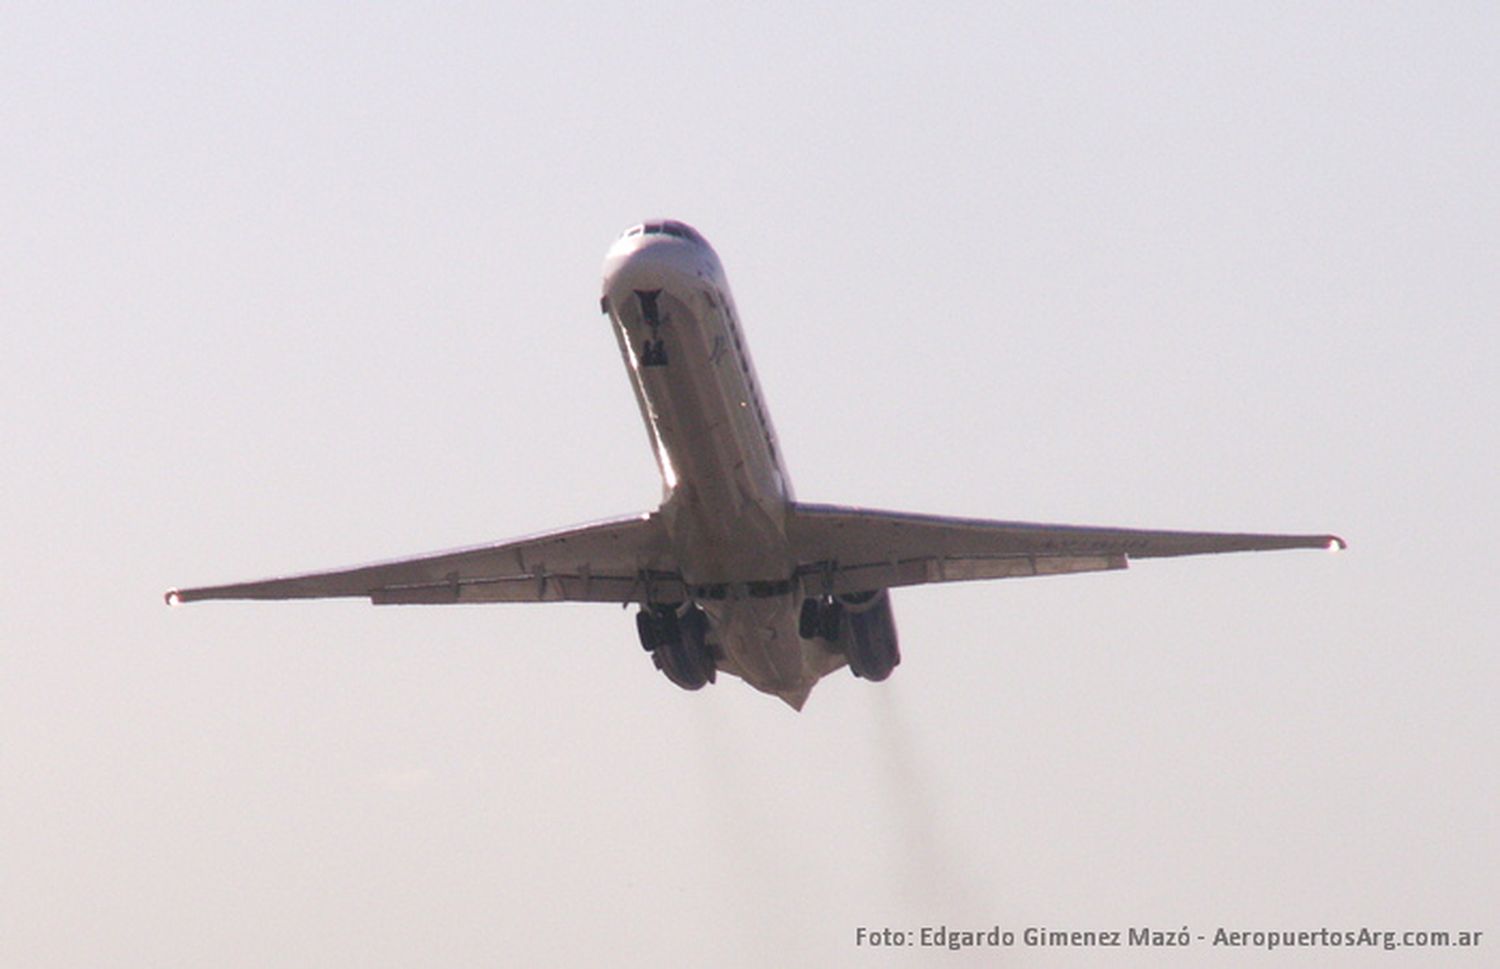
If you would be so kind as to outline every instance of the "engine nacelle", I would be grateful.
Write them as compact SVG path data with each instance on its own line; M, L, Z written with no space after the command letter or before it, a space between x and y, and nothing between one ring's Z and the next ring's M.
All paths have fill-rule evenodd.
M847 614L847 630L840 638L839 644L848 658L850 669L856 676L874 681L885 680L900 661L899 644L888 589L862 593L841 595L836 598Z

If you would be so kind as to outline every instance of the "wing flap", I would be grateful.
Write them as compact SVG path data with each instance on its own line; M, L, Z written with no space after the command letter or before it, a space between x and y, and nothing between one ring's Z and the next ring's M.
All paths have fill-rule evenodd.
M595 602L626 603L642 601L649 583L654 597L663 601L679 601L686 598L686 586L676 577L647 579L639 576L540 574L498 579L464 579L433 584L384 587L371 593L372 603L378 605L529 602Z
M888 588L932 583L1024 577L1122 569L1128 566L1124 555L1001 555L997 556L939 557L913 558L897 561L846 564L845 560L822 560L799 568L799 576L811 580L811 587L819 588L816 577L824 574L828 591L834 593L852 593L879 588Z
M1124 569L1130 559L1279 549L1344 547L1338 536L1169 531L965 519L838 506L795 504L789 511L786 530L802 576L823 574L835 593L938 582L962 581Z

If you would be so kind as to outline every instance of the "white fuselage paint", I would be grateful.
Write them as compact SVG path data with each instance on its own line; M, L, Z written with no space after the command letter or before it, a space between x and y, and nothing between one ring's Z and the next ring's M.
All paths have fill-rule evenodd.
M716 253L696 232L678 223L652 223L630 230L608 251L603 268L603 307L612 320L662 476L664 492L660 512L685 582L711 619L710 637L723 655L719 667L800 708L816 680L845 663L820 640L802 641L795 626L802 594L785 534L785 518L792 491L723 271Z

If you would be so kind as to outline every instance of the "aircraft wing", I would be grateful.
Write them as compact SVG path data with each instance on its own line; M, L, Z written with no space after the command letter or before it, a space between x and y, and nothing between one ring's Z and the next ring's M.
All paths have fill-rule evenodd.
M826 575L830 592L854 592L927 583L1126 569L1129 559L1297 548L1344 548L1345 542L1336 536L1165 531L966 519L825 505L795 504L788 512L787 533L800 574L809 578L809 589L818 589L814 576Z
M367 596L373 604L431 604L465 602L522 602L567 601L626 603L643 599L648 584L657 598L684 599L685 592L658 516L648 514L568 528L505 542L436 553L337 570L308 573L260 581L171 590L165 595L169 604L214 599L284 599Z

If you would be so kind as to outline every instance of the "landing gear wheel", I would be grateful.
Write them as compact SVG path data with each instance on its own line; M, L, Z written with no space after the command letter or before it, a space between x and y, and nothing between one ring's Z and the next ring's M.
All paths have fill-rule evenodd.
M804 640L810 640L819 636L821 607L822 602L814 598L805 598L802 603L799 615L798 629L800 638Z
M799 612L798 627L799 636L805 640L820 638L832 645L837 644L843 632L844 605L836 599L827 596L819 598L804 598Z
M659 605L641 609L636 616L636 622L639 639L643 649L649 652L653 651L679 636L679 624L676 612L676 607L668 605Z
M716 680L716 664L712 649L706 640L708 625L707 616L700 607L692 606L679 618L674 608L657 606L649 618L661 634L658 645L652 652L654 665L675 684L687 690L696 690Z
M636 621L638 634L642 648L648 652L655 650L661 644L654 615L643 609L636 614Z

